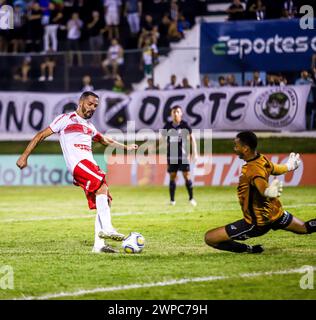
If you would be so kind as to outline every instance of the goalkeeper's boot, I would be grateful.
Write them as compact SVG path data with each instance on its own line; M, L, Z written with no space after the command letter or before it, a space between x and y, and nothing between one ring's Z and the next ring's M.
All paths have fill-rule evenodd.
M109 231L101 230L98 235L100 239L111 239L117 241L123 241L125 237L125 235L117 232L114 228L113 230Z
M248 245L248 247L247 252L250 253L254 254L261 253L264 251L264 247L261 245L254 245L252 246Z
M105 243L105 245L99 248L93 247L92 252L95 253L118 253L118 251L109 245Z

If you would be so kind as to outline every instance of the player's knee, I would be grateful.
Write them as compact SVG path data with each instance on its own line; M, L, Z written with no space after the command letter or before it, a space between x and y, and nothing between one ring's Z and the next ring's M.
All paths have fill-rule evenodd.
M102 184L100 188L96 191L96 195L100 195L103 194L107 195L108 191L108 189L106 185L104 184Z
M216 246L217 242L212 231L213 230L210 230L206 232L205 235L204 239L206 244L213 247Z
M171 175L170 173L170 180L171 182L175 182L177 175L172 173Z

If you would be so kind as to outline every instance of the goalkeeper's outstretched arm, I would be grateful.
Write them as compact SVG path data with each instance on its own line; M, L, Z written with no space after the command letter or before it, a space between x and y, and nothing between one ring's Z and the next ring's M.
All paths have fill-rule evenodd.
M299 154L291 153L289 156L288 161L287 160L286 164L277 164L273 163L273 169L271 173L273 175L281 175L286 173L290 171L293 171L297 169L301 163L300 156Z

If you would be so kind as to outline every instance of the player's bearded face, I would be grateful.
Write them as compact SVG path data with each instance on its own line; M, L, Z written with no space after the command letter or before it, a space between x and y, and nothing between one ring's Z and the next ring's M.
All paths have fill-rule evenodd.
M98 99L95 97L89 96L91 97L89 97L83 101L80 107L83 115L85 119L90 119L93 115L98 105Z

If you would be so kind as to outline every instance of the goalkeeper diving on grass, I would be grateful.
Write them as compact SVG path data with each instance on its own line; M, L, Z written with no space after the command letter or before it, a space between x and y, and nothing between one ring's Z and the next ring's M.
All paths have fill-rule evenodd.
M263 155L257 152L257 137L253 132L247 131L239 132L234 140L234 150L237 155L247 163L243 165L237 190L239 200L244 217L243 219L237 221L215 229L209 230L205 235L205 240L206 244L216 249L238 253L246 252L251 253L260 253L264 251L263 245L258 244L253 246L235 241L262 236L271 230L276 230L280 229L292 232L298 234L310 234L316 232L316 219L305 222L294 216L283 208L279 198L282 192L282 182L275 178L269 186L269 175L276 176L295 170L300 166L301 162L299 154L291 153L286 164L276 164L271 162Z

